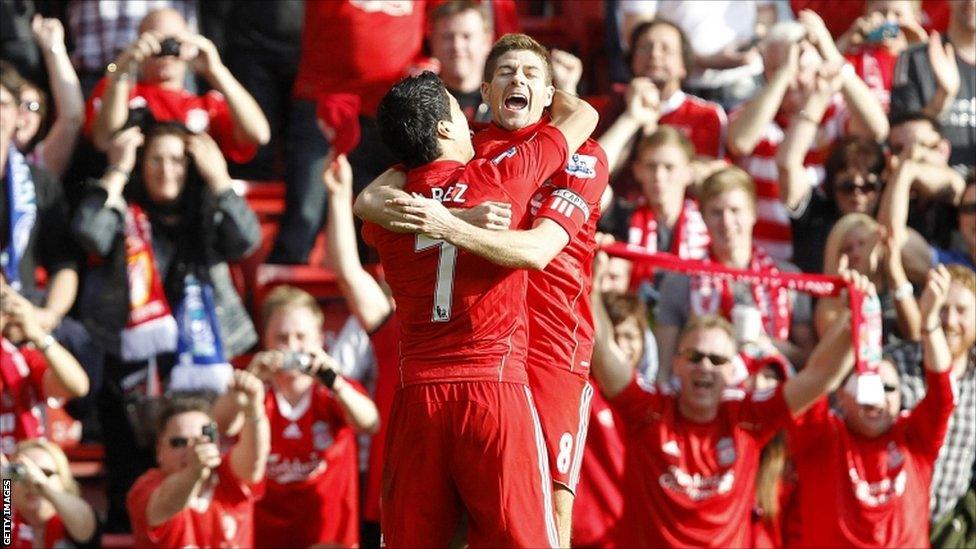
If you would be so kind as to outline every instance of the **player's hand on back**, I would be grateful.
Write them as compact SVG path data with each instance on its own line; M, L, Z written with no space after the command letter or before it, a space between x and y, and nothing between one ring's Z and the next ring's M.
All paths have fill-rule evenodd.
M458 230L459 224L464 223L454 216L440 201L420 196L412 196L393 199L387 201L387 206L391 212L400 216L400 220L390 223L393 228L405 231L424 234L434 239L440 240Z

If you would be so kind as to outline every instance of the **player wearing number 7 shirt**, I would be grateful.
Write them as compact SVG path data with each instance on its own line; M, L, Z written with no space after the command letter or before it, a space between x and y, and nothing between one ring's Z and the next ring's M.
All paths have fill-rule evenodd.
M554 487L555 509L561 547L568 547L574 497L586 436L592 387L587 383L593 331L592 315L588 298L600 198L607 186L608 172L606 156L596 141L586 140L565 166L531 197L529 222L513 227L526 230L497 232L480 229L451 215L439 201L412 197L394 191L403 187L404 177L395 171L388 172L376 182L391 200L388 210L401 214L400 227L430 234L503 266L530 269L528 276L529 344L527 359L529 382L540 415ZM478 158L501 159L545 127L549 119L542 115L552 93L551 70L548 51L526 35L505 35L493 46L486 63L483 94L493 113L493 124L473 138ZM509 228L497 218L489 220L492 228ZM368 197L373 187L363 192Z
M472 547L493 546L554 547L557 543L546 448L526 376L527 322L524 301L526 272L498 266L449 243L420 234L391 232L368 222L364 227L364 238L378 250L401 320L400 382L391 413L386 453L382 505L382 533L386 546L446 546L455 533L463 510L468 516L468 542ZM466 119L455 101L435 76L427 73L401 81L385 97L377 114L382 139L409 169L405 189L458 208L468 208L485 201L510 202L517 223L526 216L525 206L540 183L567 164L568 151L578 148L597 124L597 113L584 102L559 92L554 95L551 124L499 158L475 160Z

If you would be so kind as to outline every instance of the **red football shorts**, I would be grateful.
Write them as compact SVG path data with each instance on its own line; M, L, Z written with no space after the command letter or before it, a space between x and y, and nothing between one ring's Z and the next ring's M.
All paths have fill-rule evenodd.
M470 547L556 547L558 543L551 494L552 487L541 428L530 390L524 385L491 381L420 384L399 389L395 396L389 422L381 506L381 529L385 547L446 547L456 533L463 510L468 514L468 543Z
M589 417L590 402L593 394L593 387L588 383L587 376L557 368L530 365L527 369L530 385L538 410L547 448L550 471L554 482L566 487L575 494L584 451Z

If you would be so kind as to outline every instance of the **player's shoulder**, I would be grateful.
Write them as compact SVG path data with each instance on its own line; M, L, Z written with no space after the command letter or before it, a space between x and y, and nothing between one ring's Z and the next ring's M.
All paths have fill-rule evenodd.
M722 106L717 103L690 94L686 94L685 106L690 112L714 115L724 118L726 115L725 111Z

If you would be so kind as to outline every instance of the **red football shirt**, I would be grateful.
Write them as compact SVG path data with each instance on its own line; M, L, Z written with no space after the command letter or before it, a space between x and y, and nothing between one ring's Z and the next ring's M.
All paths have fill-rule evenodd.
M790 517L798 519L799 529L786 528L787 545L810 547L929 547L929 496L933 465L938 455L954 406L951 373L940 374L926 373L927 394L914 410L902 414L887 434L870 439L849 432L842 418L830 411L826 398L822 399L789 430L789 448L799 477L795 513Z
M898 55L892 53L883 46L869 45L858 48L844 57L853 66L856 72L875 95L881 103L886 113L890 110L890 91L892 87L894 68L897 61Z
M70 537L60 517L56 513L44 524L43 540L45 549L52 549L64 547L74 547L80 545ZM24 518L15 512L12 523L11 540L9 547L17 549L34 549L37 536L31 526L22 519Z
M127 495L127 509L132 522L133 532L136 547L253 547L253 512L255 496L254 487L239 480L230 468L229 456L224 456L220 466L215 470L207 489L212 491L211 500L207 509L200 511L186 507L161 525L150 528L147 521L147 506L151 495L166 478L159 468L151 469L138 478Z
M382 97L396 81L403 77L410 64L420 55L425 28L425 0L331 0L306 2L301 55L294 86L294 95L299 99L316 100L320 93L351 93L361 96L363 113L372 116Z
M136 82L130 91L128 109L148 108L156 121L173 121L181 123L194 132L206 132L213 138L227 158L238 163L243 163L253 158L258 148L256 144L238 142L234 136L234 123L230 109L223 95L213 89L201 96L195 95L185 90L166 89L154 84ZM86 104L85 134L90 137L95 119L102 106L102 97L107 86L107 81L104 77L95 87Z
M393 233L368 223L363 228L365 240L377 249L396 303L401 329L399 387L419 383L454 381L506 381L526 383L525 362L527 343L525 300L526 272L500 267L447 243L420 235ZM550 126L541 129L528 139L490 159L476 159L466 165L453 161L437 161L409 171L405 190L437 199L449 207L470 207L487 200L511 203L515 227L524 225L528 200L543 181L567 163L567 144L560 131Z
M530 367L555 367L587 375L592 351L593 325L589 296L592 280L592 260L596 244L595 239L596 226L600 216L600 199L608 183L609 172L605 153L596 141L587 140L570 159L565 169L554 174L531 198L530 209L532 220L546 218L558 223L570 237L567 246L542 270L528 271L529 339L528 363ZM506 131L493 124L475 136L475 146L479 157L491 157L501 150L514 145L538 131L549 122L546 118L538 123L514 132Z
M573 507L572 538L575 547L617 547L616 533L624 508L622 491L625 456L625 452L621 429L621 421L599 391L595 391L591 399L589 426L575 502Z
M619 533L621 545L627 547L691 546L728 547L744 547L751 539L751 515L755 492L755 481L761 448L775 433L792 420L781 390L754 393L748 397L740 391L726 391L715 419L703 424L690 422L679 414L676 395L646 387L635 379L622 393L609 402L623 422L627 452L623 484L624 496L624 513Z
M28 347L18 348L4 338L0 338L0 451L6 455L12 454L18 441L42 436L44 427L41 421L41 412L44 405L43 380L48 364L41 353Z
M371 438L368 468L365 486L365 498L363 512L364 521L380 522L380 501L383 466L383 450L385 446L386 432L398 379L397 375L398 369L400 341L400 328L395 309L374 333L369 334L377 371L375 387L374 402L377 407L380 419L379 429Z
M271 448L267 465L265 496L255 504L255 547L278 547L284 538L298 547L324 543L354 546L359 542L358 455L355 431L347 424L340 404L323 385L316 383L310 392L293 406L272 388L267 392L265 404L270 424ZM352 380L346 380L357 390L364 393L361 387Z

